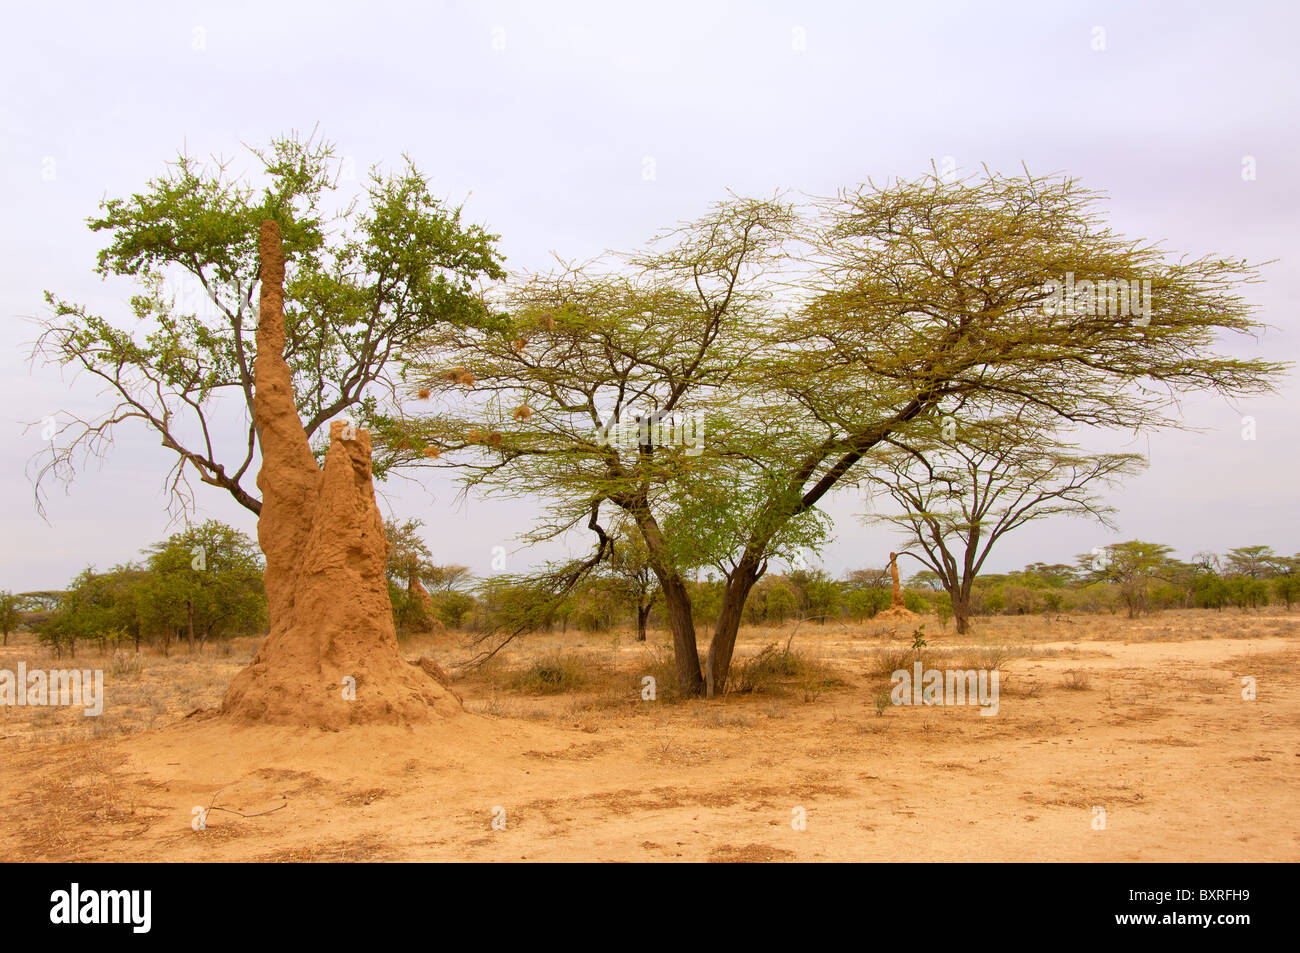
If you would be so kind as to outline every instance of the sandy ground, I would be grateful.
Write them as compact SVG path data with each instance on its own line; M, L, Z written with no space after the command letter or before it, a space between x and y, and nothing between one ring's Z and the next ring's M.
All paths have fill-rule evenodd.
M998 715L982 718L975 707L879 707L881 653L907 648L911 636L883 627L803 626L794 644L840 679L832 688L780 685L714 702L643 701L636 690L654 649L620 636L536 636L494 670L465 675L456 683L470 711L445 722L415 729L371 728L334 732L230 727L209 712L229 677L251 653L252 643L226 653L145 660L141 672L108 680L110 720L87 727L79 713L4 709L0 736L0 860L290 861L439 860L662 860L725 861L903 860L1300 861L1300 613L1260 613L1180 612L1134 621L1117 618L988 620L968 640L929 629L936 667L992 646L1008 646ZM542 697L511 689L511 674L561 648L605 666L606 678L584 691ZM0 653L0 664L61 665L21 642ZM745 654L790 634L787 628L742 632ZM410 647L453 661L469 653L450 635L435 646ZM1258 698L1242 699L1244 676L1256 679ZM204 830L193 830L195 807L208 807ZM109 667L91 651L78 663ZM1105 810L1105 829L1095 829L1098 807Z

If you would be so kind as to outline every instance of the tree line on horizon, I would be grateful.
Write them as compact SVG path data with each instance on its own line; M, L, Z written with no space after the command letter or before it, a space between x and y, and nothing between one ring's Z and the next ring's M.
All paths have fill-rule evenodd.
M213 519L146 548L142 562L127 561L102 572L88 566L65 589L25 593L0 592L0 626L6 646L12 632L26 629L57 654L75 657L78 644L95 646L101 654L148 645L167 656L177 644L200 654L209 643L264 633L267 622L260 550L247 535ZM1136 540L1113 544L1079 556L1074 564L1033 563L1016 572L982 574L972 589L971 616L1125 612L1130 618L1170 608L1253 609L1300 600L1300 554L1282 557L1265 545L1238 547L1220 555L1203 551L1188 562L1174 558L1170 547ZM558 601L540 599L527 577L502 575L476 579L465 566L436 564L420 534L420 520L386 521L389 554L387 574L395 628L401 638L439 628L459 631L472 638L510 624L519 613L541 605L545 614L535 622L535 629L602 633L631 628L643 642L649 629L667 629L662 595L645 555L630 540L615 540L616 556ZM746 602L743 623L750 626L779 625L802 619L817 624L868 621L892 603L892 576L888 567L852 570L837 579L818 568L793 568L765 575ZM946 627L955 613L939 574L924 568L906 578L905 607ZM711 570L687 581L697 624L712 624L722 608L726 580Z

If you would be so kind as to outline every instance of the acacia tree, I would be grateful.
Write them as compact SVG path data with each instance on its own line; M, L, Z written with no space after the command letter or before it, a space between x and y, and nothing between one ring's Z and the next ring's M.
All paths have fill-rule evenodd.
M354 200L335 216L323 207L339 182L331 144L312 137L277 137L265 150L252 150L262 173L258 181L230 175L227 162L206 165L183 153L140 194L106 200L88 226L112 237L99 254L96 271L103 277L127 276L140 284L127 315L111 320L47 291L50 309L32 356L96 381L114 404L91 420L60 410L53 439L34 459L36 507L43 511L43 489L50 480L71 481L79 461L105 455L121 425L149 427L176 459L165 480L171 505L186 513L193 507L189 476L229 493L242 506L257 514L262 504L254 486L257 434L252 417L259 223L267 217L279 222L291 276L287 287L285 358L291 369L297 408L309 440L331 419L347 410L364 427L394 394L405 355L412 343L436 324L473 325L491 321L480 294L482 281L504 276L493 234L461 222L461 210L432 197L427 178L409 162L395 175L372 170L364 191L364 209ZM388 470L392 457L380 451L373 462L377 476ZM242 423L230 415L242 407Z
M1131 540L1106 546L1099 553L1083 554L1078 557L1080 565L1097 579L1108 580L1118 585L1130 619L1150 610L1149 587L1153 580L1164 577L1174 566L1169 557L1173 547L1139 540Z
M958 634L968 632L971 590L992 548L1003 536L1033 520L1060 515L1093 517L1110 527L1113 510L1098 496L1098 489L1136 471L1143 461L1135 454L1084 454L1054 438L1040 420L1022 415L1010 418L982 418L958 426L956 418L927 422L927 426L913 428L906 443L887 437L886 447L870 455L868 486L884 490L901 508L896 514L873 513L868 519L894 525L905 531L910 549L903 552L928 567L950 598Z
M817 437L806 452L783 460L761 521L754 523L726 589L708 660L710 693L724 688L744 601L763 569L773 533L817 506L829 492L860 480L869 451L966 401L994 414L1027 405L1044 417L1076 425L1140 430L1181 426L1176 395L1193 389L1243 396L1269 391L1284 365L1223 355L1213 350L1221 332L1248 334L1261 328L1239 291L1258 276L1249 263L1216 258L1170 261L1159 247L1115 235L1094 208L1099 197L1071 180L987 173L977 178L947 181L937 175L878 187L869 184L820 203L820 227L808 237L816 272L802 306L785 311L769 336L755 379L804 411L803 431ZM1093 288L1122 281L1148 288L1145 314L1125 314L1118 300L1060 298L1061 285Z
M1275 572L1278 558L1270 546L1255 545L1230 549L1223 559L1227 572L1239 574L1257 580L1268 577Z
M698 566L717 565L726 571L745 524L760 521L771 478L770 458L802 437L792 427L783 435L757 402L745 406L737 398L759 342L758 327L772 319L767 268L796 223L792 210L779 202L736 198L718 205L705 217L665 236L650 251L614 257L608 266L566 267L552 274L525 276L509 291L510 327L426 338L427 368L413 381L420 393L447 400L445 411L393 421L390 443L404 447L411 463L459 467L466 487L515 496L541 495L548 503L547 518L523 538L529 542L555 538L584 526L596 536L591 555L553 566L531 580L532 590L511 579L521 610L503 617L499 634L504 640L553 618L554 604L613 553L609 519L618 516L638 534L663 597L681 693L694 696L704 689L687 577ZM803 542L809 519L774 530L766 555Z

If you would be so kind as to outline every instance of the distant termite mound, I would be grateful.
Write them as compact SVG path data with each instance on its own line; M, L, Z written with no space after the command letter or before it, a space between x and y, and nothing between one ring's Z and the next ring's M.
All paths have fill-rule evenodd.
M339 729L350 724L403 724L456 714L463 709L435 665L424 659L418 665L403 660L398 647L385 575L387 543L372 485L370 433L339 421L331 422L330 441L323 468L317 466L296 409L290 371L284 359L283 279L284 261L278 224L264 220L260 234L261 274L260 313L256 339L254 414L263 459L257 482L263 496L257 535L266 558L265 579L271 631L251 663L234 678L222 702L221 713L233 720Z
M446 629L443 623L437 617L433 599L416 574L412 572L408 577L407 599L420 607L423 617L420 632L436 634L446 634Z
M897 563L897 553L890 553L890 569L892 580L892 595L890 608L876 614L875 619L914 619L919 618L918 614L906 608Z

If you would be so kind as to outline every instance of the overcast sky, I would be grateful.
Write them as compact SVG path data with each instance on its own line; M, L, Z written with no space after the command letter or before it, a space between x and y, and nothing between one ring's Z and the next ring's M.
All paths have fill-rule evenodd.
M84 227L100 200L141 190L181 148L248 161L240 145L315 126L361 169L409 155L444 195L499 235L510 268L526 269L636 245L667 224L697 215L728 190L757 195L788 187L822 195L869 178L916 177L951 156L962 170L1067 172L1108 193L1112 225L1129 236L1162 240L1171 252L1278 259L1249 293L1271 331L1238 351L1294 361L1299 349L1300 149L1296 40L1300 5L1289 3L1010 4L592 3L263 3L27 4L9 6L0 45L3 192L0 372L4 531L0 589L62 588L80 568L120 563L170 532L161 485L172 459L144 429L123 430L103 469L92 468L50 498L47 523L36 515L27 471L42 438L29 424L68 408L88 415L109 406L92 385L28 363L45 288L123 322L131 285L94 276L94 255L105 239ZM1219 399L1191 399L1182 408L1192 433L1133 435L1123 446L1151 455L1150 469L1118 493L1119 534L1074 519L1042 522L1005 539L988 568L1005 571L1035 560L1066 561L1096 545L1136 537L1171 544L1183 555L1263 542L1289 554L1300 550L1297 385L1290 375L1278 395L1233 406ZM512 542L533 520L527 504L486 499L457 502L452 484L430 480L423 490L400 484L379 488L385 512L425 519L435 557L488 574L494 546L508 547L512 572L536 560ZM896 536L861 524L862 501L844 495L831 504L838 536L822 557L831 572L884 563ZM200 518L217 517L254 532L254 519L218 490L200 486ZM1242 416L1256 418L1257 439L1242 440Z

